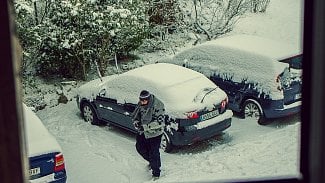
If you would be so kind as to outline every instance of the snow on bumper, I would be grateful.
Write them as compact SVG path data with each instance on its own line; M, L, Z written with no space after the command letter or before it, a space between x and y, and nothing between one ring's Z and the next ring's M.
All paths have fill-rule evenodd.
M218 123L225 120L226 119L231 118L233 116L233 112L231 110L227 110L226 112L221 115L218 116L214 118L204 121L198 123L198 124L192 126L196 127L197 130L202 129Z
M297 101L289 105L284 105L283 108L275 108L265 109L264 113L267 118L277 118L292 115L300 112L301 110L301 101Z
M224 113L214 118L200 122L199 123L195 125L187 126L184 131L173 131L172 136L170 133L170 137L172 144L177 146L180 145L189 145L195 143L195 142L204 140L212 137L221 133L225 130L231 126L231 122L233 114L232 110L228 110Z
M65 175L57 178L55 173L53 173L36 179L30 180L28 181L31 183L44 183L48 182L55 183L66 183L67 178L65 174L63 174Z

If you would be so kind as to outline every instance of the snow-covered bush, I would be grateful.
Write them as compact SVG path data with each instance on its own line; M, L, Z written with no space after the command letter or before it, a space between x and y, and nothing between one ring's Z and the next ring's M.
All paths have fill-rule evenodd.
M261 11L268 6L269 0L151 0L46 0L15 0L15 6L17 17L17 30L24 49L24 65L35 65L39 74L43 76L56 75L85 80L88 72L97 63L102 76L116 54L118 59L127 57L131 51L140 47L144 51L152 51L170 49L179 46L186 40L189 34L195 35L195 44L201 40L200 34L205 34L209 40L231 31L237 20L247 11ZM176 33L182 37L175 38Z
M264 12L266 11L268 4L269 6L270 0L250 0L251 4L251 12L255 13Z
M179 44L179 36L176 41L174 35L181 33L181 34L186 30L186 26L183 21L184 17L183 11L181 10L180 5L181 0L143 0L148 3L148 9L147 14L149 18L149 26L150 26L148 39L145 40L140 49L147 52L153 52L159 50L168 50L171 48L178 46L173 44Z
M161 35L161 33L156 31L157 27L155 26L161 27L162 32L163 34L166 30L170 33L174 32L177 28L178 30L181 25L183 20L183 14L180 8L180 4L179 2L180 0L144 0L149 3L149 7L148 11L149 21L151 27L155 27L151 33L155 35L156 34L157 36L157 33Z
M247 12L265 12L266 9L269 3L269 0L193 0L189 1L183 1L181 6L183 10L185 10L184 14L186 15L185 21L188 27L197 33L206 35L208 40L211 40L231 31L238 20Z
M22 40L30 40L25 34L32 34L31 38L36 34L39 39L33 44L38 46L35 50L38 54L39 73L44 76L51 75L59 75L67 77L73 77L85 79L86 74L91 64L97 62L103 75L110 58L113 58L115 54L120 55L125 55L139 46L147 35L148 29L148 18L146 14L147 3L145 3L141 0L121 0L117 3L112 0L47 0L43 1L31 0L20 0L16 2L16 12L23 12L21 6L25 4L24 13L18 13L17 25L23 25L18 27L19 32L23 33ZM26 16L33 20L39 20L31 24L25 24ZM36 13L37 7L42 7L43 12ZM30 29L35 29L32 33Z
M27 71L29 72L33 72L30 74L35 74L35 71L31 69L36 62L37 54L35 54L35 50L37 50L37 46L40 42L40 37L38 33L39 27L38 27L34 18L35 17L35 13L33 3L32 1L22 0L17 0L13 2L15 2L16 18L16 28L17 34L20 40L20 43L23 48L23 54L22 71L23 76L24 76L31 73L27 73Z
M250 4L248 0L193 0L188 2L184 2L183 6L188 10L187 17L186 21L189 27L192 27L193 32L201 33L206 35L208 40L210 40L228 32L232 30L234 25L241 15L248 11Z

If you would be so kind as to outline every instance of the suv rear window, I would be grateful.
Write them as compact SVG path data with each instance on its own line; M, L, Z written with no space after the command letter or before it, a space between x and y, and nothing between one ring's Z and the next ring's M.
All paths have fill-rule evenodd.
M296 55L298 56L291 57L287 59L281 60L279 61L281 62L288 63L290 66L290 68L298 69L302 69L302 59L303 55Z

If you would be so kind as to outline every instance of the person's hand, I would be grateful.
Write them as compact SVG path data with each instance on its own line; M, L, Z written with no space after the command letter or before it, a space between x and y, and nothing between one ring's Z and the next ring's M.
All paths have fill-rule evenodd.
M141 128L140 123L140 122L136 120L133 122L133 126L134 124L135 129L140 130L140 126Z

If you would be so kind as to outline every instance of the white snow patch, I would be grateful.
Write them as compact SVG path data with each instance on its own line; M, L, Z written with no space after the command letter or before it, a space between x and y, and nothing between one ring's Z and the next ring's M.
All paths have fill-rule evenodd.
M32 157L44 154L55 152L62 152L61 148L55 138L49 132L45 127L36 114L28 107L24 104L23 105L24 122L26 129L25 133L26 131L27 137L26 135L27 141L27 152L29 157Z

